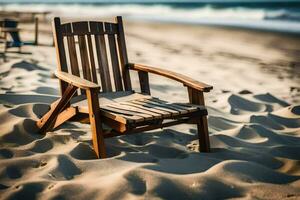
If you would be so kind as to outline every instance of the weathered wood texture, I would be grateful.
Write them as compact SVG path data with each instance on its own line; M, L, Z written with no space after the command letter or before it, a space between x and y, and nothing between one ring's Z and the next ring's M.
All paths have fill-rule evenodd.
M55 18L54 22L55 42L58 52L59 65L61 65L59 70L71 73L74 75L101 85L102 92L121 91L132 91L129 70L127 67L128 62L122 18L118 17L114 23L105 22L87 21L67 23L61 24L59 18ZM61 83L61 88L63 92L65 89L64 83Z
M125 124L136 123L155 120L160 119L171 119L176 117L182 115L186 114L186 116L195 112L199 113L201 115L206 115L207 112L204 106L198 106L190 104L176 103L170 103L150 96L136 93L129 93L119 92L118 95L111 93L101 94L98 96L100 104L101 115L119 122ZM88 105L86 100L82 100L77 96L78 102L73 102L73 106L78 108L79 112L85 113L89 113Z
M100 89L100 86L97 84L93 82L89 81L85 79L81 79L80 77L76 76L73 75L65 72L60 71L56 71L55 74L59 79L64 81L79 88L86 89L93 88L98 89L96 88Z
M139 71L138 73L140 85L141 91L143 93L150 95L150 90L149 77L148 72L143 71Z
M59 114L65 109L76 90L76 87L72 85L69 85L66 89L60 100L55 102L55 104L37 123L37 125L40 129L39 133L44 133L51 129L52 129Z
M210 152L209 132L208 129L207 116L205 115L201 116L200 115L196 121L198 131L199 145L199 150L202 152ZM192 88L188 87L188 92L190 103L198 105L205 106L204 97L203 92Z
M98 98L98 90L92 89L88 89L87 91L87 95L89 111L89 117L91 125L92 134L93 146L96 153L99 158L106 158L106 152L103 133L102 126L100 119L100 112Z
M140 64L134 64L130 63L128 65L130 69L139 71L140 72L146 72L151 73L169 78L182 83L186 86L205 92L209 92L213 87L204 83L191 79L191 78L181 74L167 70L159 68L153 67L148 66Z

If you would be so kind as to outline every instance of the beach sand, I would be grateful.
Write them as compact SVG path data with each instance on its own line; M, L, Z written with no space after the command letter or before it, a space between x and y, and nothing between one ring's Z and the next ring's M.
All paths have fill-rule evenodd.
M8 62L0 62L0 199L174 199L300 199L300 56L300 37L264 32L216 27L136 22L126 22L125 29L129 58L131 62L153 65L181 73L214 86L214 91L205 95L209 114L208 118L212 153L200 153L196 151L198 144L195 125L183 125L152 131L147 133L106 139L108 159L96 159L91 144L91 133L89 125L72 122L67 122L57 129L42 135L37 134L35 123L47 110L51 102L58 98L59 92L58 80L52 75L56 67L56 59L55 50L52 46L51 29L48 24L41 25L40 46L22 46L22 54L8 53ZM187 91L181 84L156 76L150 76L151 90L153 95L170 101L187 102ZM30 26L25 26L28 30L21 33L22 40L32 40L33 34ZM134 90L139 91L137 74L132 73Z

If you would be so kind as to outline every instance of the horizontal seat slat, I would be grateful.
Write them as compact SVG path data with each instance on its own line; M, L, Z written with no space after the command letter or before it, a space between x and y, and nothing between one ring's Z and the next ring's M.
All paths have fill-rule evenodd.
M158 102L156 100L152 99L146 99L142 101L149 103L150 104L151 104L161 107L163 107L167 108L171 110L177 111L181 114L185 114L189 112L188 111L184 109L179 108L170 104Z
M186 110L190 112L192 112L198 110L198 107L196 106L191 105L187 104L183 104L182 102L182 104L176 103L169 103L165 101L163 101L159 99L153 99L153 101L159 102L163 104L163 103L167 103L165 104L170 105L174 107L175 108L182 110Z
M128 115L128 112L123 112L117 109L111 108L109 109L101 108L101 114L102 114L107 117L113 119L122 123L127 124L127 122L131 123L140 122L144 121L144 118L139 116L133 115Z
M124 124L137 123L145 121L156 120L171 118L175 117L180 117L180 115L186 115L190 113L197 112L200 110L205 110L204 106L199 106L191 104L177 103L170 103L147 95L126 91L128 92L120 91L122 92L102 93L99 96L101 115L108 118L119 122ZM87 101L83 95L73 98L77 100L72 104L78 107L79 112L88 113Z
M116 106L123 109L127 109L135 112L140 113L144 115L148 115L152 117L151 118L157 119L162 118L162 115L160 114L155 113L148 111L144 109L139 108L131 105L127 105L125 101L124 104L122 101L121 103L114 105Z
M197 108L199 110L205 110L206 109L205 106L201 105L192 104L188 103L175 103L173 104L179 105L183 107L190 107Z
M136 110L128 108L125 107L120 105L111 104L109 105L108 105L101 107L102 109L111 110L117 110L121 113L128 115L137 116L139 116L145 119L153 119L153 116L139 112L136 111Z
M164 105L167 105L173 108L178 110L179 111L183 114L188 113L186 112L191 112L197 110L197 108L195 107L189 107L189 108L178 105L174 103L171 103L155 98L154 98L149 101L153 101Z
M151 108L143 106L139 104L135 103L135 101L130 101L132 102L123 102L120 104L136 107L134 108L139 108L146 111L151 113L152 114L156 116L164 116L168 117L171 116L171 113L165 112L161 110Z
M152 102L146 102L145 99L140 99L142 100L135 100L134 102L138 104L143 105L143 106L151 108L165 112L167 112L171 114L172 116L176 116L180 114L180 112L176 110L170 109L166 107L161 106L160 104L156 104Z

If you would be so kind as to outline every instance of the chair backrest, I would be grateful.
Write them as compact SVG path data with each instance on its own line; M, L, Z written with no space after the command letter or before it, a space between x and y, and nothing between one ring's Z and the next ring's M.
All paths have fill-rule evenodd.
M99 84L101 87L101 92L126 91L132 90L129 70L126 65L128 62L122 18L119 16L115 18L115 23L94 21L84 21L67 23L61 24L60 18L54 18L53 25L53 31L58 63L58 70L64 71ZM66 83L60 81L62 94L66 88Z

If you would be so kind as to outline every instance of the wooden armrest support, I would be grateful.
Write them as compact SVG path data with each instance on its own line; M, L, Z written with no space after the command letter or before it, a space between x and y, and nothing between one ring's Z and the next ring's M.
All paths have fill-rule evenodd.
M55 71L55 74L59 79L64 81L79 88L84 89L100 89L100 87L99 85L92 82L73 75L65 72L59 71Z
M183 83L183 85L190 87L197 90L205 92L209 92L213 87L204 83L194 80L184 75L174 72L167 70L154 67L147 66L140 64L130 64L132 63L128 64L130 70L131 69L133 70L147 72L163 76L177 81Z

